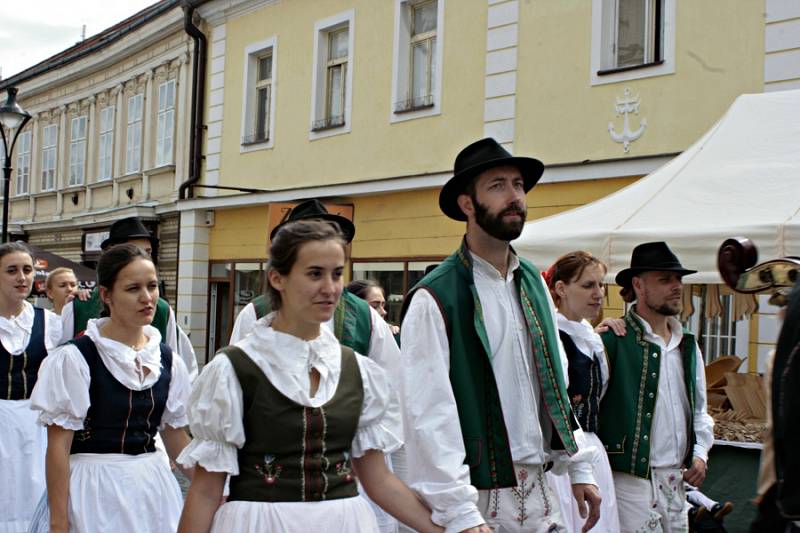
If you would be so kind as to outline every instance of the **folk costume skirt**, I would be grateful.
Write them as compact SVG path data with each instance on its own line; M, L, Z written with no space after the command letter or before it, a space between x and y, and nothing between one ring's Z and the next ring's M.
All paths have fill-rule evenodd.
M609 462L602 443L595 433L585 431L586 445L595 447L598 451L595 455L592 467L593 475L598 485L598 489L602 498L600 519L591 531L599 533L616 533L620 532L619 513L616 498L613 477ZM556 475L551 472L547 472L548 480L559 500L565 522L569 531L580 532L586 520L581 518L578 507L573 495L570 480L567 474Z
M265 532L304 533L311 531L318 533L379 533L379 528L371 506L362 496L315 502L266 502L232 501L223 504L216 512L211 529L211 533L261 533Z
M181 492L177 482L160 452L137 455L113 454L75 454L70 456L70 468L68 514L70 533L121 533L126 532L149 533L174 533L177 529L183 503ZM49 514L46 495L39 503L30 532L35 533L49 532Z
M30 407L30 400L0 400L0 471L2 475L0 486L0 533L23 533L27 531L37 503L45 488L45 477L44 464L47 440L46 429L36 423L37 415Z

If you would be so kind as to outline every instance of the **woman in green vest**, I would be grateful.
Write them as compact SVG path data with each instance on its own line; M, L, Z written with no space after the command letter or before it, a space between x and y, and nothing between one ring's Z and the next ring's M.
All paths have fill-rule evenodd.
M339 227L322 220L301 220L285 224L272 239L267 277L272 312L257 322L251 334L221 351L203 371L194 386L189 417L194 439L177 460L185 466L196 466L179 527L181 533L246 531L319 532L378 532L378 525L368 502L357 493L356 477L376 504L418 531L442 531L430 521L430 513L404 484L385 467L384 455L401 447L400 429L392 424L391 410L396 408L393 391L383 370L373 361L341 345L330 330L320 326L332 317L343 290L345 243ZM227 475L230 479L230 494L225 504L219 505Z
M592 467L602 498L600 518L592 530L601 533L616 533L620 530L618 512L611 469L601 441L597 436L599 404L608 382L609 370L602 340L589 321L598 320L602 306L605 287L603 279L607 271L606 265L588 252L578 251L563 255L543 274L557 309L557 324L561 340L568 358L568 392L574 413L584 431L587 443L598 449ZM562 475L554 475L550 472L548 478L561 503L562 515L567 523L570 531L580 531L585 520L581 517L572 493L569 477Z

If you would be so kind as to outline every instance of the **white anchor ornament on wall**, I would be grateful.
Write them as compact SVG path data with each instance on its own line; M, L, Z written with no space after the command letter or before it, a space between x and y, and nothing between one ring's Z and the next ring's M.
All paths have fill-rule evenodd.
M632 97L629 89L625 87L622 98L616 97L615 111L616 117L623 116L623 125L622 132L619 133L615 130L613 122L609 122L608 129L611 138L614 142L621 143L626 154L630 151L630 143L635 141L642 136L647 127L647 120L641 118L639 128L631 132L629 114L635 114L639 116L640 96Z

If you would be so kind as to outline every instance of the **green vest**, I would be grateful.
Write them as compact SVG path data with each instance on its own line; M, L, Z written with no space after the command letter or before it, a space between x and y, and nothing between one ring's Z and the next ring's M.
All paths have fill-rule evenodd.
M319 501L355 497L358 493L355 476L350 460L350 449L358 426L364 396L362 379L354 352L350 348L341 347L341 374L334 396L322 406L315 408L300 405L285 396L275 388L256 364L240 349L233 345L220 350L228 356L242 389L245 443L238 451L239 475L230 477L230 501L281 502Z
M652 425L656 404L660 371L661 349L658 345L645 340L645 328L637 317L629 311L625 317L626 333L625 337L618 337L610 330L601 335L609 361L610 373L608 387L601 404L598 435L603 443L612 469L643 478L650 478L650 445L652 437ZM680 348L683 358L684 381L689 402L687 449L685 453L684 466L690 466L695 438L694 430L696 347L694 335L684 329Z
M341 343L351 348L358 353L365 356L369 355L370 342L372 330L372 324L369 304L348 291L344 290L335 310L334 315L334 334ZM271 309L269 301L266 295L260 295L252 300L257 319L267 315Z
M450 380L457 406L460 425L466 453L465 463L470 466L471 484L480 490L515 486L516 482L507 430L491 362L493 357L484 323L481 304L473 279L471 258L464 240L460 249L420 281L409 294L404 304L403 315L415 291L422 289L429 291L438 303L446 326L450 351ZM520 297L520 302L529 332L533 354L531 367L535 368L544 400L544 409L553 424L552 449L565 449L571 455L578 450L572 431L578 427L572 413L561 366L556 330L543 284L538 281L540 274L532 264L520 258L520 267L513 274Z
M76 337L84 332L87 326L88 320L100 318L102 310L102 304L99 294L99 290L96 286L88 300L84 301L77 298L73 299L73 320L74 326L72 336ZM166 343L167 335L166 335L169 318L169 305L164 299L159 298L153 320L151 325L160 331L162 338L162 342Z

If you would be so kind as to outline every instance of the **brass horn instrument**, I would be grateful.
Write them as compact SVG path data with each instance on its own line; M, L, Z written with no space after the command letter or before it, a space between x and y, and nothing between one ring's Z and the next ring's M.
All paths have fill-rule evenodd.
M754 294L771 293L769 303L776 306L785 306L788 302L788 295L800 277L800 258L791 256L780 259L769 260L758 264L758 253L755 244L749 239L745 237L735 237L725 240L719 248L717 261L718 269L723 280L727 285L737 292Z

